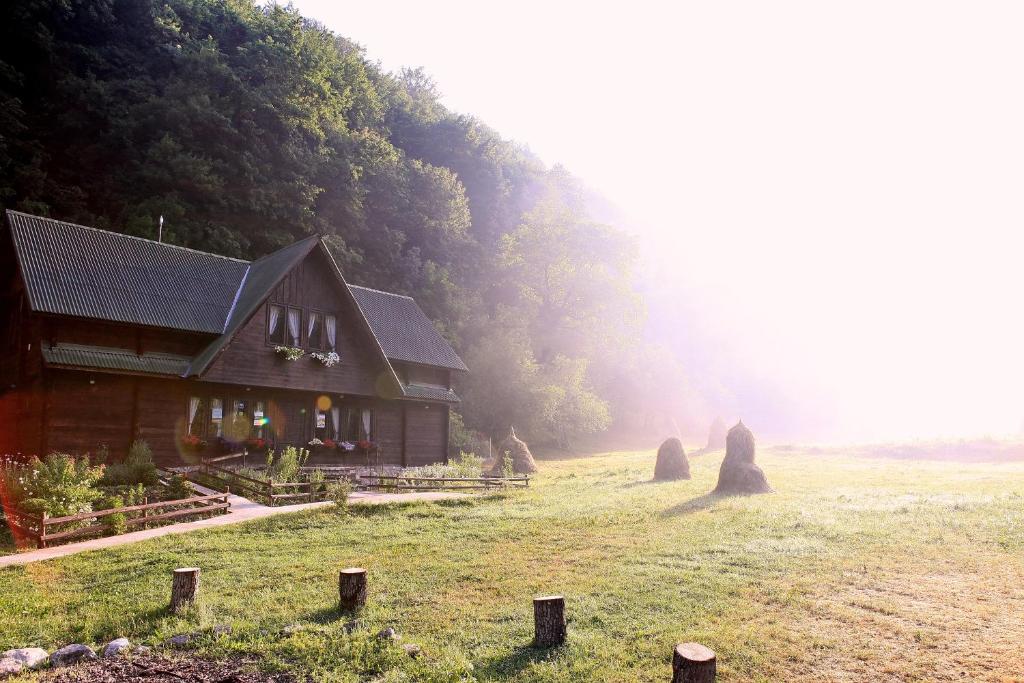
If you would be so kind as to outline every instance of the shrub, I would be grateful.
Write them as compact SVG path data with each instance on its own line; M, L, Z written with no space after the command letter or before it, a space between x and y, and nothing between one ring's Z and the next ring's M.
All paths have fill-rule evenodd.
M127 517L126 513L120 512L101 517L103 523L113 535L119 535L124 534L127 530ZM98 508L102 510L108 510L121 508L125 506L125 501L119 496L110 496L100 501Z
M327 490L328 497L335 505L334 510L340 514L346 514L348 510L348 505L349 497L352 492L352 485L350 481L343 479L328 485Z
M168 481L167 492L168 498L174 500L187 498L193 496L195 492L185 477L179 474L171 475Z
M321 469L317 468L310 472L308 476L311 492L316 493L322 490L325 479L325 474Z
M447 463L436 463L423 466L406 468L402 470L402 477L445 478L480 478L483 473L483 459L472 453L460 452L460 459Z
M152 451L145 440L136 440L132 444L127 457L123 463L108 466L101 484L105 486L135 485L140 484L147 486L155 485L158 480L157 471L152 459Z
M103 494L94 487L104 474L104 467L91 467L87 457L78 458L62 453L51 453L42 461L35 457L27 466L23 492L24 497L23 506L26 511L36 514L45 513L52 517L73 515L93 511L92 506Z
M268 476L276 481L287 482L297 482L300 470L305 463L309 456L309 450L288 446L280 454L277 458L273 460L273 451L268 456Z

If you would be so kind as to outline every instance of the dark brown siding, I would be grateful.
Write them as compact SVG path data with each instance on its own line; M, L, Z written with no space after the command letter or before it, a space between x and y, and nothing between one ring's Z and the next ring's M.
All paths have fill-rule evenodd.
M381 460L386 464L402 464L402 412L404 405L399 402L379 402L374 407L374 414L375 430L374 439L381 451Z
M136 437L145 440L152 449L155 460L159 463L175 464L178 458L178 438L187 431L185 423L187 418L189 389L191 383L183 380L167 379L138 378L138 406L136 412Z
M94 453L100 445L106 444L115 458L124 456L132 439L133 389L134 377L66 371L47 372L44 438L47 452L56 451L79 453Z
M446 440L448 420L448 407L444 405L421 403L409 403L407 407L406 432L406 448L408 465L414 466L446 461L447 456L447 445Z
M357 318L358 314L342 294L333 273L329 271L322 254L315 251L284 279L271 296L271 301L296 306L304 310L301 326L302 346L306 348L307 314L310 310L337 315L338 320L336 345L342 362L329 369L307 355L297 361L289 362L278 357L266 339L267 304L263 305L241 329L203 377L203 381L318 391L333 394L355 394L374 397L378 377L385 370L377 360Z
M158 352L185 355L194 355L214 338L210 335L164 330L147 329L118 324L93 321L40 316L42 326L41 341L45 343L64 343L101 346L147 352Z

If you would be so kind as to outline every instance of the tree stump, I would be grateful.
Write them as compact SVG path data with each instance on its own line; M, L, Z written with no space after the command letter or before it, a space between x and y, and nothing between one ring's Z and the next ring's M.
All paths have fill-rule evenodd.
M180 568L174 570L173 575L170 611L175 614L195 604L199 588L200 568Z
M566 625L564 613L564 596L553 595L535 598L533 602L534 606L535 632L535 646L540 647L550 647L562 644L566 636Z
M362 568L350 568L341 570L339 574L339 587L340 609L350 611L358 609L365 605L367 597L367 571Z
M712 650L701 644L689 642L676 645L673 654L673 674L672 683L714 683L716 675L716 656Z

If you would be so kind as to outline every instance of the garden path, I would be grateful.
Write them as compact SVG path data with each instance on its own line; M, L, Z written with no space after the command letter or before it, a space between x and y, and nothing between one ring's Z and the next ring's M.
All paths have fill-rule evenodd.
M238 523L270 516L301 511L331 505L331 501L293 505L282 507L270 507L233 494L229 498L231 506L230 513L202 520L180 523L108 537L97 538L69 544L8 555L0 557L0 568L27 564L105 548L120 546L169 535ZM464 497L469 494L453 492L425 492L399 493L361 492L350 493L349 502L354 505L371 505L398 502L446 500ZM193 484L194 488L202 495L210 495L218 492Z

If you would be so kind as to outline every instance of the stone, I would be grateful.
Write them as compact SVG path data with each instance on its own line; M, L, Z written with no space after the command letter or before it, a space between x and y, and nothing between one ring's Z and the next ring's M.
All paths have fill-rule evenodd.
M399 637L396 631L393 627L388 627L377 633L377 638L381 640L388 640L395 641L399 639Z
M4 659L12 659L20 663L26 668L34 669L39 668L45 665L49 657L48 653L44 649L35 647L8 650L0 656Z
M112 658L128 654L131 644L127 638L122 637L111 641L103 648L102 654L104 658Z
M87 646L82 644L70 644L56 651L50 655L50 662L55 668L71 666L83 661L97 660L97 656L94 650Z
M25 668L23 664L17 660L8 657L0 658L0 679L4 679L19 674Z
M193 637L193 634L180 634L169 638L166 642L168 646L180 648L188 646Z
M410 643L403 645L403 649L407 655L415 659L422 655L422 649L420 645Z

